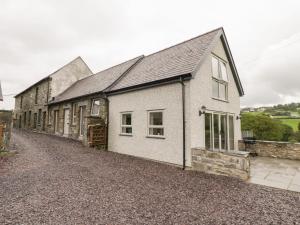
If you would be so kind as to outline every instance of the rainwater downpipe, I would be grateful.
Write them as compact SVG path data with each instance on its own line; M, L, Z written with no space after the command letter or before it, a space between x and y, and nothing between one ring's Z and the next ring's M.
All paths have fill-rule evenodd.
M185 121L185 85L183 79L183 77L180 77L180 81L179 82L181 83L182 91L182 117L183 133L183 147L182 145L183 149L183 158L182 169L185 170L186 164L186 137L185 132L186 134Z

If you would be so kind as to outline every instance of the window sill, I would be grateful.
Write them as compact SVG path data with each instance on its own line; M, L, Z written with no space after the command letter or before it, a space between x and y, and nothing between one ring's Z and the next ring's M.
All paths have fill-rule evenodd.
M226 102L224 103L229 103L229 101L227 100L217 98L213 97L211 98L218 101Z
M146 138L150 138L159 139L166 139L165 136L159 136L151 135L147 135Z
M120 133L119 136L127 136L132 137L133 135L132 134Z

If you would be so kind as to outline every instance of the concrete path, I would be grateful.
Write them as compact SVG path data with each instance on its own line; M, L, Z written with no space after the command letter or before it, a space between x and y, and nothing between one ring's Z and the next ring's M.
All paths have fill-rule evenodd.
M266 157L252 157L251 160L251 169L249 182L252 183L268 186L288 190L293 191L300 192L300 161L295 160L281 159L272 158Z

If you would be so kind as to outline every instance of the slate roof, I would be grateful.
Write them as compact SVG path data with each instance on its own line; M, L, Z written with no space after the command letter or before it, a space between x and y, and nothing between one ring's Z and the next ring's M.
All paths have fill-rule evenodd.
M178 76L192 73L210 46L212 42L222 29L221 27L217 29L209 32L194 38L152 54L144 57L135 67L118 82L109 89L109 91L113 91L121 89L151 82L165 79Z
M68 100L83 96L84 96L100 92L104 90L114 83L121 76L128 70L144 56L137 57L117 65L102 71L95 74L82 79L78 81L71 86L65 91L56 97L55 96L55 100L50 102L50 104Z
M232 64L231 64L238 87L241 95L243 95L243 90L229 49L223 28L219 28L196 37L147 56L140 56L110 68L90 76L78 81L60 95L55 98L50 104L64 101L101 92L106 93L112 93L137 87L140 85L145 85L152 84L152 82L160 82L171 79L177 79L178 76L188 75L192 75L196 68L209 51L213 45L214 41L222 35L222 39L226 45L229 57L232 59Z

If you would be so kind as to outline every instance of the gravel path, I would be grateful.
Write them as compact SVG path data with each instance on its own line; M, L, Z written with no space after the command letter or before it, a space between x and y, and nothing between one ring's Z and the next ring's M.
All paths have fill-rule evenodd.
M0 166L0 224L286 224L300 224L300 193L292 192L245 183L236 179L219 176L214 176L192 171L183 171L179 168L109 152L103 152L84 147L80 143L66 139L52 136L22 131L14 131L12 139L12 147L19 152L17 156Z

